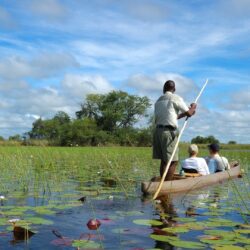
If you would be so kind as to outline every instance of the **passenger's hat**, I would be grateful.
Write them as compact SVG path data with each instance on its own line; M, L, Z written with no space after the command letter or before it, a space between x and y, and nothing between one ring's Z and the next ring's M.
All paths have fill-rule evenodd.
M188 149L189 154L190 153L194 153L192 152L197 153L198 153L198 146L195 144L191 144Z
M215 143L208 145L208 148L213 151L216 152L218 152L220 149L219 145Z

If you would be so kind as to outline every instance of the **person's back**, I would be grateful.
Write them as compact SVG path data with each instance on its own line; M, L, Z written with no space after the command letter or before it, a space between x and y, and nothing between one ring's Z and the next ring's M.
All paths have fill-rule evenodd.
M210 157L206 157L205 159L208 166L208 167L210 174L212 174L216 172L217 168L217 163L215 159Z
M210 174L208 167L204 158L198 157L197 156L198 152L198 148L197 145L193 144L192 143L189 147L188 151L190 155L190 157L184 160L183 160L181 165L184 172L196 172L202 175L206 175Z
M191 157L182 161L182 169L186 170L196 170L197 172L198 173L202 175L206 175L210 173L208 167L204 158L198 157ZM187 172L189 171L185 171Z
M217 144L210 144L209 146L210 156L206 158L206 160L208 167L210 171L210 173L213 173L228 170L226 169L230 169L230 165L227 159L227 158L224 157L219 155L219 145Z

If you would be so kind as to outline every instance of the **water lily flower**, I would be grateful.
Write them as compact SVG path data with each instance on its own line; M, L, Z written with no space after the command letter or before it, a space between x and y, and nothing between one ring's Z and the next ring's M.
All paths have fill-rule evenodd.
M161 204L161 200L155 200L155 204Z
M98 219L90 219L87 224L87 227L91 230L96 230L100 227L101 223Z
M114 196L110 195L108 198L108 199L113 200Z
M7 221L13 225L13 227L15 227L15 224L19 221L21 220L18 218L13 218L15 219L11 219Z
M6 199L4 195L0 195L0 200L5 200Z

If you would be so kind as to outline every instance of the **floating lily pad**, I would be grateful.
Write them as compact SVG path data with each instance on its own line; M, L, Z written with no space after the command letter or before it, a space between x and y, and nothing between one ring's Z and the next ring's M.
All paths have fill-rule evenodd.
M209 244L222 245L232 245L237 243L239 242L231 240L225 239L218 240L210 239L200 239L201 242Z
M159 226L164 224L160 221L156 220L139 219L137 219L137 220L133 220L133 224L134 223L138 225L151 226Z
M245 234L250 234L250 229L238 229L234 230L236 233Z
M239 226L242 228L249 228L250 230L250 224L240 224Z
M219 236L224 238L225 239L233 239L238 235L235 232L222 230L205 230L204 233L210 235Z
M237 236L236 240L240 243L246 244L250 244L250 238L244 237L242 235L238 235L240 236Z
M22 216L24 213L24 211L20 210L12 210L8 211L4 211L1 213L5 216Z
M208 220L212 222L214 222L218 224L220 224L220 226L228 226L232 227L240 224L240 223L226 219L220 218L209 218Z
M213 249L218 250L244 250L245 248L238 246L232 246L234 245L230 246L226 245L228 246L217 246Z
M179 238L175 236L171 236L159 235L151 234L150 237L151 238L157 241L168 242L169 244L169 242L177 239Z
M26 217L25 220L26 221L33 224L44 225L52 225L53 223L53 221L39 217L35 217L29 216L30 217Z
M181 225L183 225L183 227L185 227L191 230L204 230L202 229L206 228L204 224L205 223L199 222L189 222ZM180 224L178 227L181 226Z
M102 248L101 247L100 243L94 242L95 241L85 240L75 240L72 242L72 246L74 247L85 248L98 249Z
M184 248L193 249L204 249L206 246L203 244L199 242L187 241L181 240L177 239L179 240L174 240L169 242L172 246Z
M171 227L167 228L163 228L162 230L170 233L184 233L189 232L189 229L182 227Z
M40 214L49 215L55 214L55 211L49 209L45 207L36 207L33 209L36 213Z
M179 222L193 222L197 220L194 218L180 217L174 217L173 220Z

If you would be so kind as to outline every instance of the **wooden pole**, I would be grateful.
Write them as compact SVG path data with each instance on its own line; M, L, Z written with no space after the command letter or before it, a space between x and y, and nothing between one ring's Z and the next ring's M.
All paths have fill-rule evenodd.
M187 117L181 130L178 136L177 141L174 148L173 152L169 160L163 175L161 179L160 183L153 197L153 201L154 200L158 197L158 195L161 189L166 176L171 163L175 154L176 150L177 150L180 139L186 127L188 119L188 117ZM208 82L208 79L206 79L206 81L199 93L197 97L196 98L194 103L197 103Z

